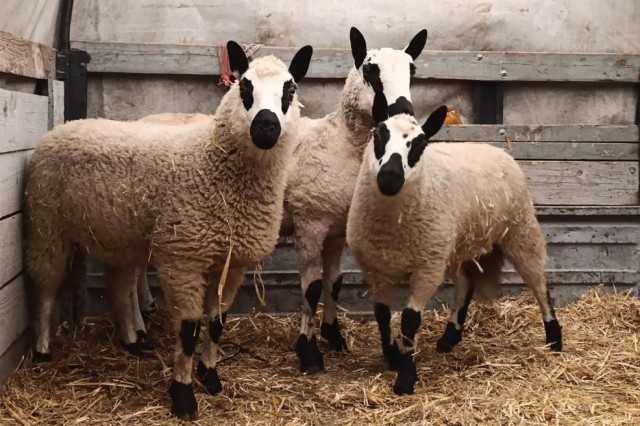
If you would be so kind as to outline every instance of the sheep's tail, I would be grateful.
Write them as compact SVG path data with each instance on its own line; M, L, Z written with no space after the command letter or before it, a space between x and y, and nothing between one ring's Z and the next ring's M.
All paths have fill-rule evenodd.
M474 293L475 295L474 299L482 303L487 303L497 298L500 294L500 277L504 261L504 256L502 252L498 247L494 247L493 251L480 257L476 262L471 262L468 266L468 272L475 289Z

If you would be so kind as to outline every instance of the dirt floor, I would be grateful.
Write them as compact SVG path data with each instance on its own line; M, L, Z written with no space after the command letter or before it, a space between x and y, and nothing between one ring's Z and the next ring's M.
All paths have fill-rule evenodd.
M500 301L490 306L472 304L463 342L450 354L435 353L434 346L445 326L447 311L427 311L423 316L417 359L419 376L415 395L398 397L390 390L396 375L385 370L375 321L342 318L351 353L333 354L323 343L326 371L310 376L300 374L293 349L297 335L297 316L277 317L259 314L228 319L222 342L224 354L218 369L225 389L219 396L209 396L199 384L196 388L200 416L196 424L323 424L433 424L437 425L576 424L640 424L640 301L621 294L608 296L594 289L575 303L557 311L563 328L565 352L553 353L543 346L543 325L537 307L529 295ZM163 425L180 424L170 416L167 388L170 379L172 339L169 324L159 314L153 315L150 332L161 346L150 358L140 359L124 354L117 343L112 325L106 317L91 318L82 327L64 329L54 341L54 363L35 367L26 360L12 377L0 398L0 425L63 424L112 425Z

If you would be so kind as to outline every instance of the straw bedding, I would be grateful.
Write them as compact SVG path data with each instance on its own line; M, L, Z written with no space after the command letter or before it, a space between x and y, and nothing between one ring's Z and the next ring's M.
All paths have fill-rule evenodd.
M539 311L531 296L503 299L491 305L472 305L463 342L450 354L437 354L433 347L444 328L448 311L426 311L418 340L419 379L414 396L396 397L391 389L395 374L384 369L376 323L367 318L342 319L351 354L331 354L324 345L326 371L314 376L301 375L293 349L297 333L297 316L278 317L261 314L229 318L222 341L223 360L218 368L225 388L219 396L208 396L200 385L196 388L200 417L196 424L440 424L640 424L640 301L624 294L608 295L593 289L577 302L557 311L565 337L565 352L553 354L542 346L543 332ZM159 315L153 316L150 331L162 347L144 360L128 356L119 349L111 323L104 316L87 320L82 326L63 329L54 342L54 364L34 367L26 360L10 380L0 399L0 425L55 424L164 425L179 424L169 416L167 390L170 374L172 338L169 324Z

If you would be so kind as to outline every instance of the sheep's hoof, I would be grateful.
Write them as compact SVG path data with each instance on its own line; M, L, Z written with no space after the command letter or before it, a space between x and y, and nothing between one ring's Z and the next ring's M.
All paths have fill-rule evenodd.
M322 355L317 344L315 334L309 341L306 336L307 335L301 334L298 339L296 346L296 352L300 361L300 367L302 372L311 374L316 373L324 369L324 365Z
M339 325L337 319L333 320L332 324L324 323L323 321L321 328L321 336L327 340L331 349L337 351L348 350L347 345L345 340L340 332Z
M398 395L408 395L414 393L414 385L417 380L417 374L415 365L412 357L412 353L405 353L400 355L400 368L393 389L394 393Z
M400 367L401 361L401 356L397 342L393 341L395 342L391 345L383 345L383 354L388 363L389 370L394 371L398 371Z
M553 351L562 351L562 328L556 318L548 322L544 322L546 338L546 343L550 345L550 349Z
M461 341L462 337L462 330L457 330L454 324L449 322L446 327L445 331L443 335L437 342L436 351L442 353L448 353L452 351L455 346Z
M197 402L194 395L192 384L185 384L172 380L169 393L172 401L172 406L171 413L176 417L182 420L196 420L198 416L197 408Z
M221 383L215 367L213 368L206 367L204 363L200 361L197 367L197 373L199 380L206 389L210 395L216 395L222 391L222 385Z
M36 351L35 351L32 359L33 363L38 364L36 363L50 362L52 361L52 357L51 353L44 353Z
M140 344L138 342L126 343L123 341L121 341L121 346L122 344L123 349L131 355L138 357L142 357L143 355Z
M146 332L142 330L137 330L136 332L137 336L137 340L136 343L138 344L141 351L152 351L156 349L156 346L154 342L150 339L149 338Z

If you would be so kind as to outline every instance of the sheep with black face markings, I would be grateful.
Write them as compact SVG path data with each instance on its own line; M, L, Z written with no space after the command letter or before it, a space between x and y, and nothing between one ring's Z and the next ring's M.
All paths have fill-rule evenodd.
M210 393L220 392L221 388L216 369L217 345L225 315L243 278L246 265L261 260L274 249L279 233L287 171L299 119L296 85L306 74L312 53L311 46L305 46L295 55L289 68L272 55L249 62L237 42L227 44L232 69L238 71L241 78L223 98L216 112L216 125L204 122L183 126L104 120L80 120L67 123L48 133L34 153L27 170L25 204L26 219L25 262L35 296L36 360L49 360L50 316L56 294L63 281L75 249L104 262L114 278L107 286L115 308L123 306L130 310L130 284L123 290L116 284L131 283L137 269L149 261L155 267L175 323L176 339L173 379L170 389L173 413L178 417L192 419L198 414L192 383L192 361L204 306L209 317L209 333L198 369L200 379ZM219 301L217 286L206 285L225 275L227 280Z
M302 372L316 372L325 366L315 338L315 315L320 296L324 292L324 304L321 334L333 350L342 350L346 345L337 321L336 304L342 283L341 257L344 247L347 216L368 135L373 123L371 112L374 92L381 91L394 102L390 107L391 113L413 113L410 91L411 77L415 71L413 61L421 54L427 39L427 30L420 31L403 50L384 48L367 50L365 38L356 28L351 28L350 39L355 66L349 72L337 110L320 119L302 119L285 194L285 216L282 235L294 234L301 282L303 304L299 335L296 348Z
M417 374L413 358L416 334L419 328L422 309L433 295L447 274L454 280L455 299L447 330L438 343L438 350L449 351L460 339L465 315L474 290L485 291L497 286L503 257L509 260L533 292L542 312L547 342L553 350L562 350L561 329L551 304L544 272L546 257L546 244L535 214L525 177L515 160L501 149L486 144L466 143L428 143L429 138L441 128L447 112L446 106L437 109L421 128L413 116L407 115L388 116L385 96L377 93L372 113L378 124L372 133L359 174L347 224L347 243L363 270L365 281L372 287L375 306L375 314L381 334L383 353L391 368L399 371L393 390L399 394L413 393ZM410 295L402 313L400 336L397 340L392 337L390 326L389 294L394 284L407 278L409 282ZM475 263L488 274L482 275Z

